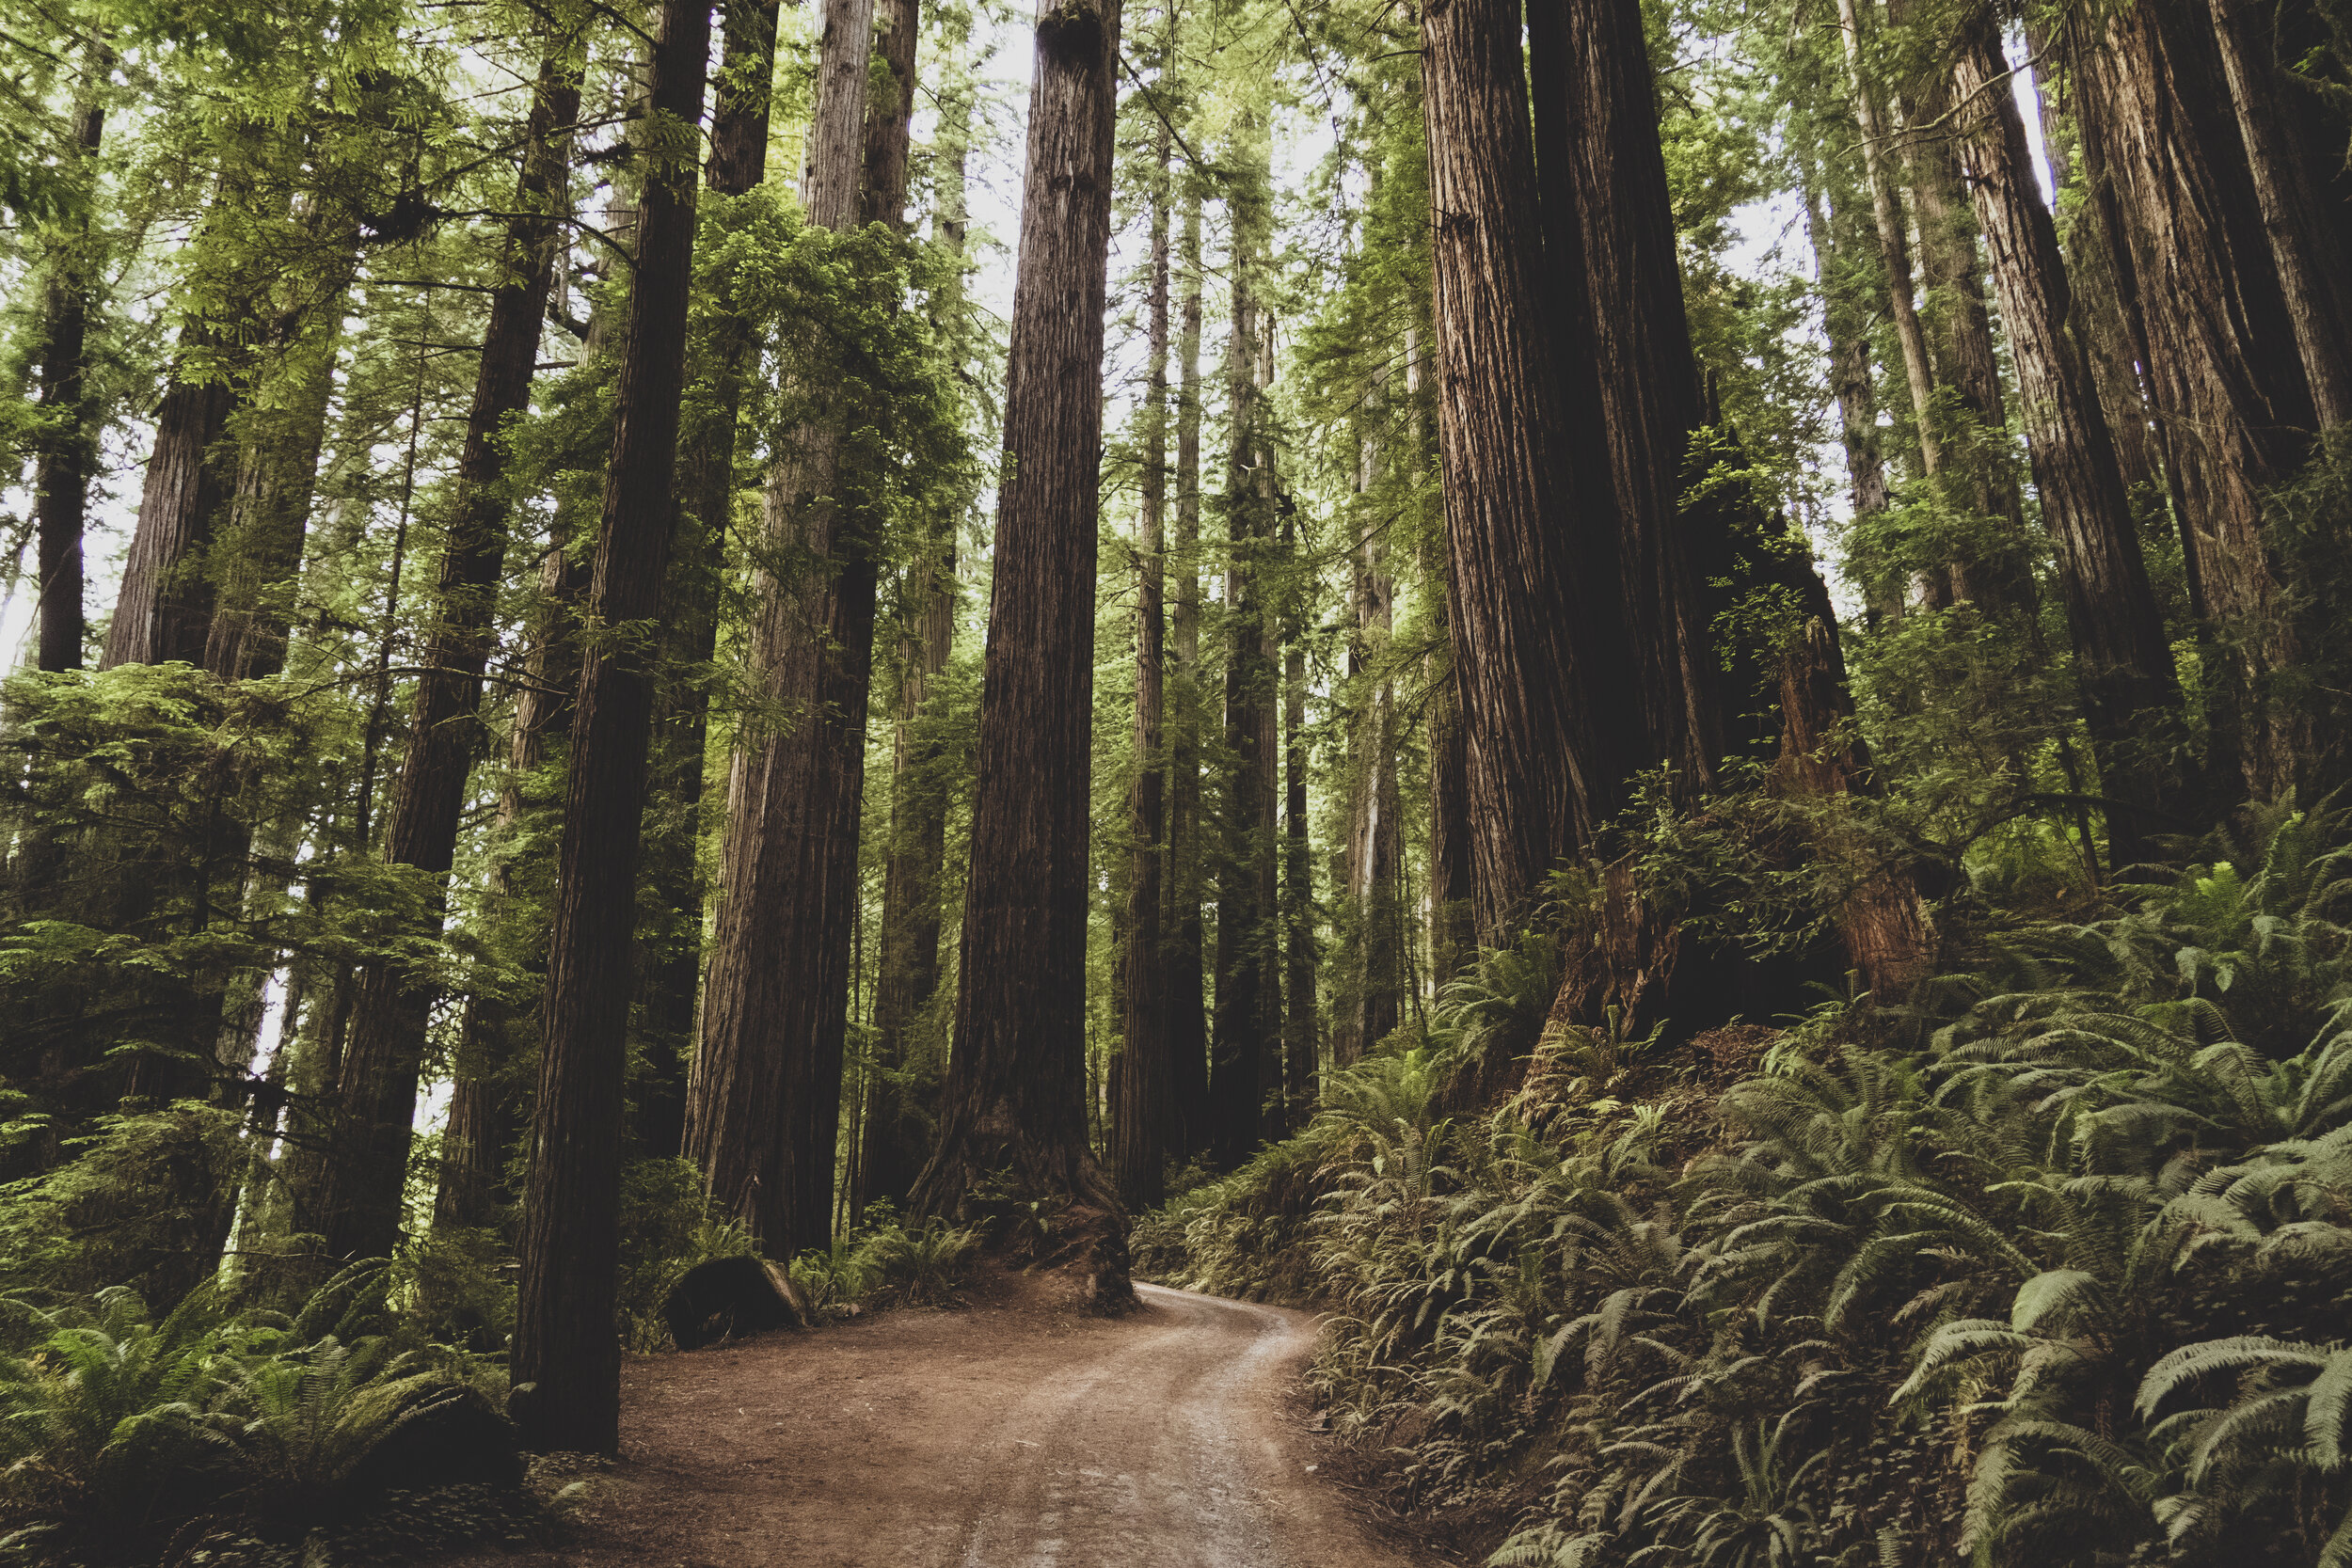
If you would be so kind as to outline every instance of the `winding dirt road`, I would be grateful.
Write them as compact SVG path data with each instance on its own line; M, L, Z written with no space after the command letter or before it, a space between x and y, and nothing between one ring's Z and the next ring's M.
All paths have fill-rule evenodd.
M1144 1309L1120 1322L1092 1319L1057 1305L1046 1285L1016 1280L961 1312L905 1311L816 1334L783 1335L630 1364L625 1374L622 1462L594 1483L574 1539L560 1550L485 1562L728 1568L1403 1568L1421 1560L1368 1529L1346 1494L1324 1477L1290 1393L1312 1340L1312 1319L1296 1312L1141 1286Z

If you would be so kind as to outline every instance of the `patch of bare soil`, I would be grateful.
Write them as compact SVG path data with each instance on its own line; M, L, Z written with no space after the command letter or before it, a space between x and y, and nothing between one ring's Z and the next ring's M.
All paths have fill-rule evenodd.
M902 1310L814 1333L783 1334L632 1362L625 1370L622 1457L591 1476L564 1544L535 1553L461 1560L450 1568L637 1565L659 1568L1398 1568L1428 1560L1370 1527L1358 1492L1337 1486L1293 1392L1314 1334L1310 1314L1141 1286L1142 1308L1116 1321L1085 1314L1069 1283L1048 1276L999 1276L982 1283L963 1310Z

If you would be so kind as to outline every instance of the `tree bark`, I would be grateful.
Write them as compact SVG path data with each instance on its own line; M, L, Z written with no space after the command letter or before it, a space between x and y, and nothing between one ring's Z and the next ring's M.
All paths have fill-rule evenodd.
M580 87L576 65L559 46L542 61L525 132L523 164L504 241L458 467L457 483L403 757L385 824L386 863L415 867L441 882L453 867L466 785L480 744L481 684L494 639L494 604L507 552L511 505L504 493L506 426L527 410L552 278L560 199L568 175L569 129L580 116ZM342 1259L389 1256L399 1237L416 1100L435 989L398 964L380 962L361 968L352 1031L335 1087L334 1129L316 1205L327 1257ZM423 937L438 936L445 895L437 895Z
M651 1068L640 1090L634 1142L647 1156L676 1156L685 1146L697 1003L704 965L703 932L707 887L699 851L704 816L711 670L717 648L726 539L739 492L737 467L741 406L757 350L755 326L732 302L729 278L704 293L712 318L697 372L704 389L691 427L682 429L679 491L681 514L666 616L674 659L660 698L647 832L647 881L651 906L666 913L644 955L642 1053ZM727 8L705 182L707 194L729 199L744 196L765 180L780 0Z
M1877 425L1877 406L1871 367L1867 304L1849 284L1846 274L1853 261L1842 240L1839 219L1844 216L1832 199L1824 212L1826 191L1805 191L1808 237L1817 259L1817 277L1823 299L1824 334L1828 341L1831 389L1837 407L1853 517L1865 518L1885 512L1891 496ZM1900 588L1871 575L1861 585L1869 613L1887 621L1899 620L1904 604ZM1817 180L1820 178L1818 165L1807 165Z
M687 1146L715 1203L741 1219L779 1257L831 1243L852 941L859 897L858 849L878 568L876 519L853 494L866 480L842 462L852 412L841 407L801 422L781 439L764 495L765 550L750 661L774 716L747 724L731 765L723 876L701 1039L690 1098ZM875 0L838 0L828 8L801 200L809 225L842 231L859 223Z
M1914 157L1912 188L1929 291L1929 325L1942 372L1938 379L1955 394L1948 431L1967 486L1964 499L1976 515L1976 526L1948 562L1951 597L1976 601L1989 613L2015 616L2032 610L2032 585L2024 549L2026 536L2024 505L2008 443L2007 414L1973 225L1966 214L1956 158L1948 140L1931 135L1921 137Z
M246 408L240 422L234 473L215 546L216 592L202 662L219 679L236 681L276 674L283 667L332 397L337 349L342 338L342 292L339 288L303 338L292 343L269 372L277 384L272 396Z
M519 1054L514 1036L528 1033L503 1004L475 994L467 1000L443 1142L444 1171L436 1202L434 1225L473 1227L491 1225L503 1202L511 1201L505 1156L520 1129L523 1096L509 1084L510 1065ZM586 571L567 554L559 519L555 539L544 552L539 568L540 616L530 633L524 683L516 694L508 748L507 774L498 805L492 842L510 843L534 804L525 798L531 779L547 758L550 741L567 731L578 681L579 644L574 618L587 588ZM488 877L487 918L511 918L507 906L516 894L517 858L509 851L495 858ZM583 360L603 352L602 336L592 321Z
M2300 662L2301 640L2286 617L2277 568L2262 535L2263 491L2297 468L2317 419L2260 214L2206 8L2177 0L2149 0L2076 34L2074 78L2086 170L2094 182L2110 182L2147 325L2149 386L2176 472L2187 565L2228 669L2214 726L2239 761L2245 791L2270 799L2296 781L2300 760L2317 753L2301 720L2269 692L2272 674Z
M1803 625L1782 651L1780 669L1781 736L1777 770L1785 785L1820 798L1876 792L1867 752L1854 725L1851 692L1827 589L1808 564L1801 590ZM1851 962L1872 992L1886 1004L1899 1005L1916 983L1933 971L1938 941L1932 915L1907 868L1883 861L1857 880L1841 903L1837 926Z
M1130 1302L1123 1212L1089 1148L1085 1015L1091 688L1106 273L1112 187L1120 0L1049 0L1039 15L1005 408L1006 434L954 1039L939 1146L912 1196L918 1213L978 1213L992 1176L1009 1176L1017 1196L1065 1205L1052 1234L1070 1255L1083 1249L1093 1300L1111 1308Z
M1172 1152L1186 1156L1207 1147L1210 1138L1209 1024L1204 988L1203 874L1200 815L1201 735L1200 523L1201 511L1200 351L1203 316L1201 246L1202 197L1199 180L1187 177L1178 260L1184 277L1177 332L1175 534L1171 563L1176 573L1167 690L1169 761L1167 942L1168 1048L1171 1062Z
M1558 367L1546 329L1544 268L1517 7L1495 0L1447 0L1422 8L1424 98L1434 224L1434 310L1439 438L1449 552L1449 631L1463 728L1466 811L1474 851L1477 927L1483 941L1505 941L1540 881L1562 858L1581 850L1616 806L1623 775L1605 761L1635 752L1601 701L1601 669L1588 651L1621 645L1613 504L1570 488L1557 456L1576 450Z
M656 139L643 197L629 318L588 609L589 623L606 631L582 656L543 1015L544 1041L532 1133L512 1369L515 1385L531 1388L515 1411L528 1442L537 1447L617 1451L619 1345L615 1330L619 1199L635 879L653 708L649 625L658 619L675 515L673 493L694 235L693 128L702 116L710 32L710 0L663 0L652 54L647 129Z
M1402 911L1397 900L1400 837L1393 681L1383 672L1375 681L1373 664L1385 654L1392 627L1393 581L1387 565L1386 524L1368 526L1349 571L1356 631L1349 647L1347 674L1356 702L1361 705L1351 734L1346 842L1342 859L1345 914L1352 924L1352 962L1336 1003L1330 1039L1333 1067L1350 1066L1398 1025ZM1356 493L1366 496L1378 480L1383 455L1378 438L1369 432L1359 435ZM1375 414L1388 413L1383 398L1374 405Z
M932 1005L939 982L948 799L935 773L949 752L942 737L923 728L933 682L949 665L960 594L956 569L961 509L931 520L934 553L915 565L907 587L915 618L900 640L900 689L893 742L890 853L885 867L880 952L872 1021L876 1077L865 1099L859 1206L879 1197L903 1206L930 1151L939 1061L929 1052L917 1058L914 1030L921 1014ZM968 219L964 184L974 96L964 62L958 58L941 90L940 122L934 146L935 243L961 264ZM960 273L934 303L943 332L955 333L963 306ZM968 29L957 24L948 39L960 55L968 41Z
M42 424L35 445L34 521L38 533L38 668L46 673L84 667L85 614L84 535L89 485L97 459L97 428L87 379L87 342L92 293L87 224L77 238L58 245L47 283L39 404ZM103 135L103 110L93 96L75 111L75 145L85 165L94 165Z
M1246 1159L1270 1126L1279 1125L1281 1067L1276 824L1279 780L1276 727L1279 673L1262 582L1271 540L1270 458L1261 430L1261 312L1256 294L1268 220L1258 113L1245 111L1235 125L1238 169L1228 199L1232 228L1232 316L1227 360L1230 442L1224 499L1228 545L1224 736L1229 760L1222 794L1210 1094L1216 1157L1229 1168Z
M227 493L224 457L216 451L238 399L223 362L242 357L208 323L191 318L182 328L179 354L157 417L155 439L146 469L137 518L99 668L177 661L201 664L210 630L213 594L197 564L209 540Z
M1169 127L1162 120L1155 136L1150 203L1150 287L1140 499L1136 528L1136 691L1133 717L1136 774L1131 798L1129 884L1127 894L1121 1046L1112 1139L1113 1165L1121 1197L1133 1212L1156 1207L1162 1200L1175 1110L1163 928L1166 760L1163 744L1166 538L1168 360L1170 309Z
M1548 214L1565 204L1578 229L1573 250L1586 297L1573 340L1558 344L1557 357L1565 374L1596 376L1601 448L1614 484L1623 647L1632 665L1636 726L1626 752L1596 759L1619 776L1607 782L1613 796L1629 773L1665 761L1692 786L1708 784L1724 752L1725 699L1752 696L1725 691L1696 574L1722 575L1729 540L1709 509L1682 506L1691 434L1708 419L1688 326L1652 69L1638 0L1566 0L1566 4L1530 6L1528 34L1539 196L1547 215L1547 259L1561 280L1562 225Z
M1963 37L1953 69L1965 163L2016 367L2034 479L2055 543L2086 713L2108 798L2111 852L2118 864L2140 858L2166 805L2165 782L2178 768L2165 744L2177 731L2180 696L2165 631L2149 583L2113 445L2079 338L2069 328L2071 299L2050 215L2037 189L1997 39L1981 17Z
M2276 45L2261 32L2265 11L2240 0L2209 0L2215 37L2247 157L2248 170L2320 427L2328 430L2352 420L2352 304L2345 295L2352 283L2342 244L2343 217L2328 214L2309 152L2289 112L2296 88L2282 80Z
M1309 829L1309 760L1304 730L1307 676L1300 627L1294 617L1286 641L1283 714L1285 786L1281 918L1285 968L1283 1037L1284 1072L1283 1131L1296 1131L1313 1115L1319 1098L1320 1019L1311 850Z
M1916 310L1908 234L1894 171L1886 165L1892 134L1864 57L1861 26L1855 0L1838 0L1841 33L1858 128L1862 131L1865 163L1882 260L1887 277L1890 309L1903 354L1906 381L1915 414L1923 474L1932 478L1942 467L1942 452L1934 414L1934 379L1927 339Z

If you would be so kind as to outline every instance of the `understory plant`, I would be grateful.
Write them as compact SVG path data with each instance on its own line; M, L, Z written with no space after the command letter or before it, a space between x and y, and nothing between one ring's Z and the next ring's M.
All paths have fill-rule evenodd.
M1547 1038L1520 1094L1479 1114L1438 1115L1426 1046L1353 1069L1302 1134L1141 1221L1136 1257L1172 1282L1330 1306L1311 1379L1341 1437L1387 1461L1393 1490L1411 1505L1511 1520L1493 1562L1528 1565L2032 1565L2352 1563L2352 847L2346 813L2282 805L2252 814L2176 876L2114 886L2073 920L1988 918L1966 936L1967 959L1899 1010L1843 998L1784 1031L1752 1075L1708 1093L1710 1135L1672 1117L1639 1041Z
M527 1535L530 1511L516 1487L522 1474L514 1434L503 1416L504 1374L496 1360L431 1341L396 1299L399 1283L390 1265L378 1260L342 1271L293 1315L238 1305L227 1285L208 1284L159 1317L131 1290L113 1286L88 1297L6 1298L0 1308L0 1555L29 1563L331 1560L342 1531L381 1529L388 1505L409 1522L391 1532L412 1550L469 1538ZM198 1542L212 1543L204 1559L186 1555Z

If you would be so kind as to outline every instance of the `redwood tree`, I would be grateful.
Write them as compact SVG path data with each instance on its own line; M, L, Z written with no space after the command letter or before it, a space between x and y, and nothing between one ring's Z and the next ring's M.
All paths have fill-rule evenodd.
M863 477L843 460L852 415L844 393L823 398L805 381L794 388L817 405L780 438L765 493L760 602L753 628L750 663L775 715L748 724L732 761L721 890L687 1142L714 1198L781 1255L828 1244L832 1232L841 1079L857 904L866 724L878 583L879 518L854 499ZM845 230L860 222L874 0L841 0L828 8L801 198L808 224ZM904 189L881 202L895 214Z
M1136 525L1136 692L1133 716L1136 770L1131 800L1129 873L1121 1045L1112 1140L1113 1161L1121 1196L1136 1211L1156 1207L1164 1196L1164 1169L1177 1124L1164 938L1165 759L1163 749L1165 531L1167 487L1167 403L1170 283L1170 230L1168 193L1172 134L1163 119L1156 135L1150 203L1150 285L1140 504Z
M502 487L507 423L527 408L550 292L571 127L579 118L581 86L570 46L563 43L542 61L524 135L523 165L504 241L457 472L458 494L444 544L432 622L385 829L384 859L445 879L453 865L466 785L478 747L482 681L493 641L492 610L508 550L511 505ZM351 1029L337 1080L319 1190L308 1198L329 1258L387 1257L399 1238L412 1125L435 988L396 962L382 961L362 969ZM442 912L437 898L429 917L437 928Z
M1091 682L1105 303L1120 0L1049 0L1039 15L1005 409L1005 444L954 1038L938 1148L912 1195L919 1213L969 1213L993 1178L1009 1178L1018 1192L1069 1206L1053 1233L1068 1246L1087 1248L1092 1299L1107 1307L1129 1301L1124 1212L1089 1147L1084 1022Z
M2032 467L2046 521L2054 538L2086 715L2098 752L2106 791L2117 803L2107 814L2114 860L2138 859L2165 804L2165 781L2178 767L2165 748L2177 733L2179 693L2168 639L2149 582L2114 448L2080 339L2069 326L2071 298L2052 220L2035 184L2021 120L2006 85L2006 66L1989 19L1979 16L1963 35L1953 71L1964 161L2018 373Z
M1449 0L1422 9L1424 104L1434 218L1435 370L1449 558L1449 631L1463 726L1465 808L1474 859L1477 928L1487 942L1506 939L1540 879L1613 810L1625 772L1615 761L1639 753L1632 727L1594 652L1621 644L1613 497L1570 486L1558 458L1578 449L1548 321L1544 259L1518 7L1500 0Z
M534 1447L617 1451L619 1343L615 1329L620 1180L636 863L645 787L653 700L651 624L658 618L675 514L672 499L694 240L694 128L703 112L710 28L710 0L662 0L653 45L645 127L650 142L613 434L587 610L601 635L583 652L542 1014L544 1039L532 1130L512 1365L517 1418Z
M84 223L77 236L58 242L46 283L39 396L41 422L35 440L34 522L37 530L38 669L52 672L81 669L84 661L85 615L84 531L89 487L96 460L96 432L87 388L87 350L92 293L89 224ZM86 167L94 162L103 134L104 112L93 94L76 109L74 144Z

